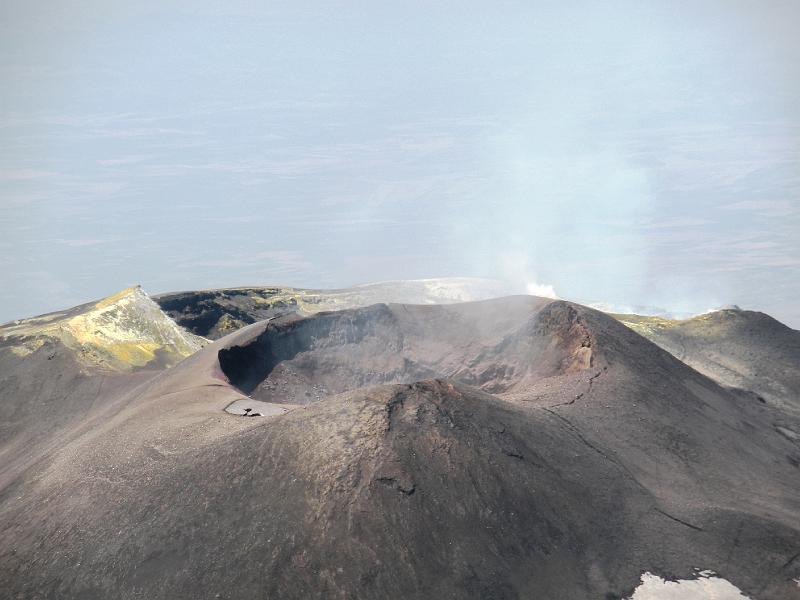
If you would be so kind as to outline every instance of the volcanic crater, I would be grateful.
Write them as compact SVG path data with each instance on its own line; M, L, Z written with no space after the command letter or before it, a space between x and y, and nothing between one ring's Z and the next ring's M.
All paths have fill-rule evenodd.
M0 405L6 424L0 434L0 586L10 597L159 599L230 598L559 598L630 598L640 581L655 577L696 579L696 568L711 570L755 600L794 598L800 576L797 419L787 403L761 402L751 391L722 386L608 315L567 301L515 296L486 301L446 305L382 304L310 315L284 314L249 325L208 344L174 366L109 372L109 364L80 361L80 349L47 337L35 351L32 328L20 350L16 324L0 353ZM140 319L116 310L108 319L124 319L126 337L146 340L149 329L134 337ZM153 306L139 301L132 308L147 316ZM794 345L800 333L789 330L784 336ZM736 349L748 339L733 331ZM797 397L792 378L784 383Z
M231 384L254 399L279 403L306 404L328 395L379 384L410 383L424 379L441 378L471 385L491 393L513 392L540 379L590 369L593 361L591 336L574 306L567 302L525 297L509 297L497 307L497 301L452 305L414 305L380 304L365 308L323 313L307 317L290 314L271 320L261 334L248 341L218 350L220 368Z

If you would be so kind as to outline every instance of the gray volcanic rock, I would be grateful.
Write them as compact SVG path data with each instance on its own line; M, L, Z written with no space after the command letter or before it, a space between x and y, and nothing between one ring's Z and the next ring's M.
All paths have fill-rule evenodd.
M60 426L56 443L33 442L0 480L0 587L11 597L72 598L624 598L631 594L645 572L686 579L698 568L711 569L756 600L792 598L800 575L799 444L774 424L800 432L797 421L782 406L755 402L745 394L722 387L605 314L569 302L517 297L443 307L386 305L308 316L285 316L240 329L138 385L114 386L77 419ZM247 402L251 393L270 416L249 418L224 412L226 407Z
M764 313L742 310L737 307L709 313L685 320L676 321L633 315L615 315L622 321L693 368L725 386L750 391L763 402L779 405L800 417L800 332L786 326Z
M250 343L220 352L220 364L230 381L252 397L276 402L309 403L329 394L381 383L411 382L430 377L443 377L478 386L490 392L508 392L536 379L585 370L591 363L592 351L588 332L581 325L576 311L568 303L529 296L518 296L490 301L452 305L419 306L379 304L371 307L318 314L312 318L303 318L293 314L276 318L269 322L261 335Z
M326 311L363 307L379 303L436 304L473 301L506 296L514 291L500 281L474 278L440 278L433 279L397 281L367 284L350 288L321 290L284 287L254 287L178 292L163 294L154 297L164 311L182 326L196 334L211 339L218 339L242 326L273 317L296 312L305 315Z

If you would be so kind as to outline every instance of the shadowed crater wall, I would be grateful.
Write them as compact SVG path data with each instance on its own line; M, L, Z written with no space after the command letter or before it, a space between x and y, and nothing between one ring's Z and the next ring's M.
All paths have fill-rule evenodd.
M444 306L376 305L365 308L319 314L305 318L295 315L279 317L268 324L264 332L250 343L219 350L219 360L222 370L232 384L254 398L265 401L307 404L327 395L376 384L407 383L431 377L446 377L496 393L508 391L537 379L587 369L592 363L591 337L573 306L566 302L527 297L512 297L504 300L502 310L489 310L483 302Z

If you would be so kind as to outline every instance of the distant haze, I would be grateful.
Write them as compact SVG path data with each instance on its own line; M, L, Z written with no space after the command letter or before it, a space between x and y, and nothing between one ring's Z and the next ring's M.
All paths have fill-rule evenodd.
M617 306L656 306L675 313L696 313L729 303L766 312L800 329L800 3L795 1L531 2L134 2L87 0L81 2L4 0L0 13L0 322L71 306L140 282L148 292L241 285L278 284L311 287L341 287L372 281L449 276L493 277L519 290Z

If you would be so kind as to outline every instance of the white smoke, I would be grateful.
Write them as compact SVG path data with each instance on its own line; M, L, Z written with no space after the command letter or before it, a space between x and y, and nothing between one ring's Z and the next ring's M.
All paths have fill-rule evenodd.
M494 275L506 283L511 293L524 293L531 295L555 299L560 299L552 284L539 284L536 269L529 252L524 248L524 240L510 236L506 250L499 252L495 249L494 258L495 262L493 270Z
M559 299L559 297L556 293L553 286L548 284L541 284L534 282L528 282L526 285L527 294L535 296L555 299Z

